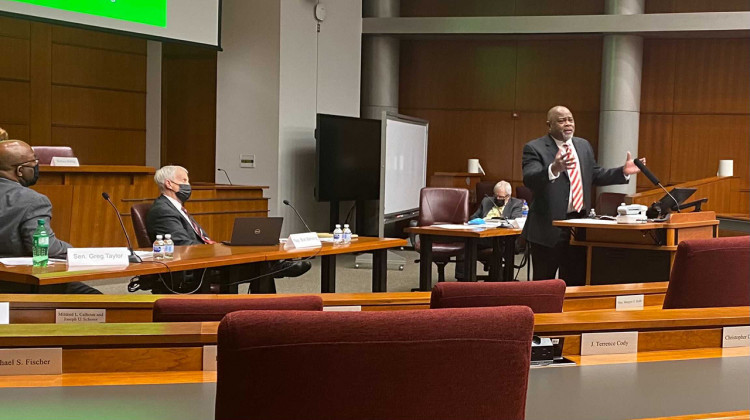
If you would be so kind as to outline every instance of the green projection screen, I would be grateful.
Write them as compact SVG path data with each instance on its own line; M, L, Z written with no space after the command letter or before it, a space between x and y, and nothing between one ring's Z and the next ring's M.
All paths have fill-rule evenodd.
M219 47L220 17L220 0L0 0L0 13L18 17L27 17L88 26L142 35L159 39L177 40Z

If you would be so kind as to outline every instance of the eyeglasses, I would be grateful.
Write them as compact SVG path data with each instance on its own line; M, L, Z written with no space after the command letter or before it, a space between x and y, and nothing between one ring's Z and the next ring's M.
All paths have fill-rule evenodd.
M511 195L500 196L495 195L497 199L506 200L511 197L509 196Z
M31 166L35 166L39 163L39 159L35 158L35 159L12 165L10 166L14 167L25 166L30 163L34 163L35 164Z

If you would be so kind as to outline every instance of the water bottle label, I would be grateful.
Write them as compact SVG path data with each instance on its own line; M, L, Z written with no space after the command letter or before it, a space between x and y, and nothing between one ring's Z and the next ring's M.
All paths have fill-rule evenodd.
M333 236L334 241L337 242L341 240L342 238L342 234L338 233L335 233Z
M39 237L37 241L37 245L40 246L49 246L49 237Z
M170 253L174 251L174 245L166 245L165 248L165 252L166 252Z
M154 246L153 248L153 252L156 253L161 253L162 251L162 247L160 246Z

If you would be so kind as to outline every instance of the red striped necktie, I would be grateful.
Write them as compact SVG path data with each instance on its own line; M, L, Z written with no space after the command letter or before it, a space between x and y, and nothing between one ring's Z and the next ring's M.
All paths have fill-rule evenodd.
M186 208L183 205L182 210L188 218L191 224L191 225L195 232L201 239L205 244L214 244L215 242L208 237L205 232L200 226L188 212Z
M573 159L572 168L568 169L568 173L571 185L571 201L576 212L580 212L583 207L583 192L580 168L575 155L567 143L563 144L563 145L570 158Z

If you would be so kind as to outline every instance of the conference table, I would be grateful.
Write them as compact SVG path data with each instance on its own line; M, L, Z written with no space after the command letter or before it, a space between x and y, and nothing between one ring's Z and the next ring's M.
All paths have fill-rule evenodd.
M14 266L5 266L0 264L0 280L28 285L31 293L38 293L38 288L42 286L79 281L85 281L168 273L189 270L233 266L259 262L320 257L322 261L321 268L321 293L335 293L336 277L336 255L363 252L373 252L372 285L372 292L385 292L387 288L387 249L407 245L406 239L360 237L347 244L333 244L329 242L323 242L321 247L297 249L286 249L283 244L268 246L229 246L221 244L176 246L174 259L157 261L145 258L142 263L132 263L127 266L111 267L85 267L70 269L65 262L52 262L48 267Z
M464 252L464 276L467 281L476 281L477 247L479 240L487 238L492 241L492 256L489 261L490 267L490 281L499 281L500 265L501 260L505 261L503 268L503 277L507 282L513 278L513 263L515 255L515 240L521 233L521 229L510 228L481 225L476 226L468 225L461 227L457 225L432 225L434 226L411 227L404 230L409 233L419 235L420 239L420 270L419 291L429 291L432 287L432 267L433 257L432 252L433 242L453 242L460 240L465 243Z

